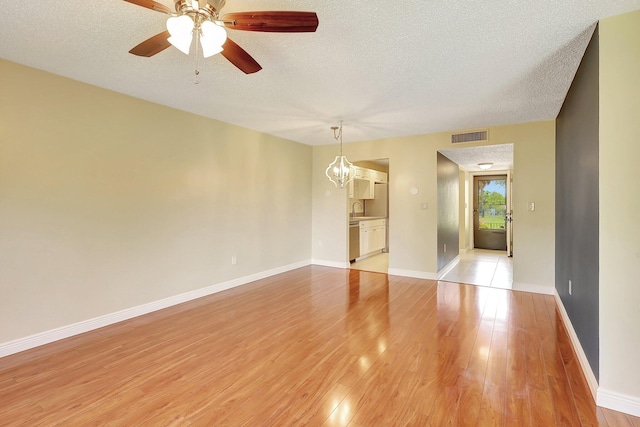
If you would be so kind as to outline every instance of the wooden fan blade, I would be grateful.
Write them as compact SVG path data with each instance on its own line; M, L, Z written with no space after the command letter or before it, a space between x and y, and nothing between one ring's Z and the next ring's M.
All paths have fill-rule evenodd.
M124 0L130 3L138 5L149 9L168 14L171 14L171 10L166 6L152 0Z
M315 32L318 25L318 18L315 12L281 11L260 11L258 12L248 12L230 13L223 16L220 20L225 22L225 26L231 29L251 31L270 32Z
M223 45L223 51L220 53L234 65L246 74L251 74L263 69L247 52L234 42L228 38Z
M139 56L150 57L166 49L171 45L167 40L170 36L169 31L164 31L142 42L130 50L129 53Z

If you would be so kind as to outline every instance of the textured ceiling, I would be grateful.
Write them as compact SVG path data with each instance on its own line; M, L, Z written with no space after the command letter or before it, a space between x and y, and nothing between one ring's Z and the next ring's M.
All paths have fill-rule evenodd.
M228 31L230 37L254 57L264 69L253 75L245 75L219 55L200 61L200 84L193 84L195 60L172 47L149 59L127 53L134 45L164 30L167 16L120 0L4 1L0 22L0 58L20 63L150 101L308 144L330 144L335 142L329 127L344 119L344 142L374 139L551 119L556 117L597 19L639 9L640 0L497 0L471 1L466 0L396 1L227 0L223 13L252 10L304 10L317 12L320 24L316 33L284 34ZM173 8L173 0L158 1Z
M444 155L451 160L466 170L471 172L484 171L477 165L480 163L489 162L494 163L489 170L513 170L513 144L501 144L499 145L490 145L474 147L458 148L450 150L440 150L440 153Z

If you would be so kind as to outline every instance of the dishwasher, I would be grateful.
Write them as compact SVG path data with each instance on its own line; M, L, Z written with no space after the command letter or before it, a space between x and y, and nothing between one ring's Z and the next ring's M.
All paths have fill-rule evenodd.
M359 228L359 221L351 221L349 224L349 258L350 262L354 262L356 258L360 255Z

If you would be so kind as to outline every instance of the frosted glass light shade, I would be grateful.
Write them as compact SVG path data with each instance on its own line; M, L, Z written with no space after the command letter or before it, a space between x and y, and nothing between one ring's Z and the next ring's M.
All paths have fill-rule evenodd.
M188 55L189 53L190 47L192 40L192 34L189 34L185 36L172 36L167 39L172 45L184 53Z
M176 17L172 17L167 20L167 29L172 36L183 36L189 33L191 33L194 27L194 22L190 17L186 15Z
M218 25L217 25L210 21L206 21L201 24L201 34L200 39L203 51L203 56L207 58L222 51L222 45L226 42L227 36L225 29Z
M184 53L188 55L193 36L194 21L189 16L184 15L177 17L172 17L167 20L167 29L171 35L167 40L174 46Z
M348 183L354 179L356 170L352 163L347 160L346 156L336 156L335 160L329 165L325 172L330 181L338 188L344 188Z

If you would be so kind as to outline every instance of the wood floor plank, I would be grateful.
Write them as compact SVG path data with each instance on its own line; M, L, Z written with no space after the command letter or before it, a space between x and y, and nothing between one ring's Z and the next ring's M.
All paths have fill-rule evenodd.
M505 418L506 388L507 333L494 330L491 343L487 364L484 385L478 418L478 425L483 426L498 426L503 425Z
M552 297L519 292L316 266L308 266L11 356L0 359L0 425L16 426L83 425L287 426L308 425L346 426L397 425L559 426L600 425L638 427L640 419L595 406Z
M623 427L634 427L633 423L628 415L624 414L604 408L603 409L603 413L607 421L610 426Z
M530 405L527 387L526 364L526 341L525 324L535 327L535 318L528 294L522 293L513 293L512 298L513 308L510 312L512 316L509 324L506 372L506 408L505 425L531 426Z
M596 411L598 424L596 425L603 427L608 427L609 425L604 414L604 408L600 407L596 407Z

